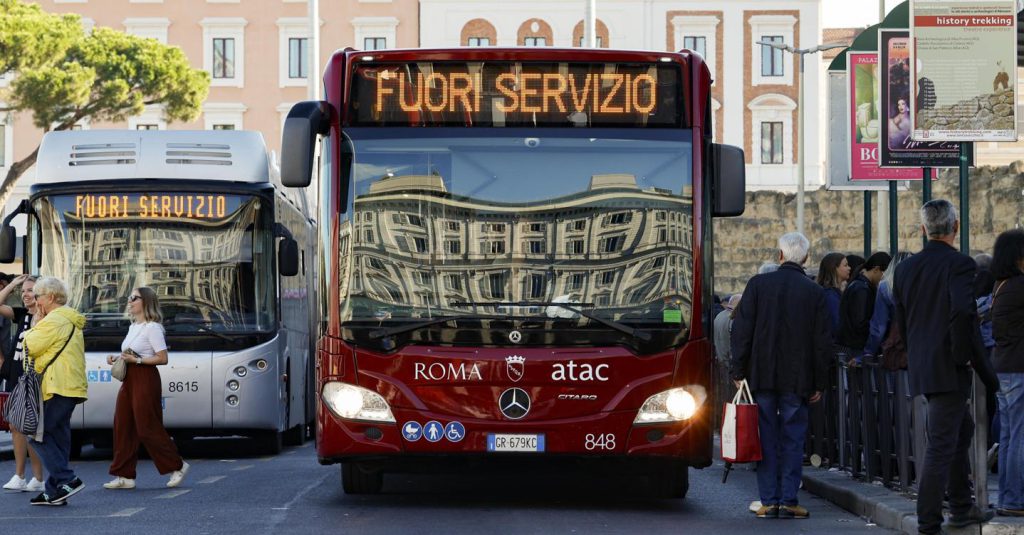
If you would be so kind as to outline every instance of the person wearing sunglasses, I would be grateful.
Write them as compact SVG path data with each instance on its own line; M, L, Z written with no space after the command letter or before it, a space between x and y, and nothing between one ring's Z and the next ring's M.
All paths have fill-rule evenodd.
M0 316L12 322L16 329L13 338L17 341L11 346L6 339L0 341L5 346L0 358L0 391L11 392L24 372L24 358L23 341L24 333L35 324L38 318L33 290L37 277L28 275L20 275L0 291L0 303L6 303L8 296L20 288L22 306L11 307L6 304L0 304ZM15 463L15 473L9 481L3 485L3 489L12 491L33 492L40 492L44 490L43 466L40 458L28 444L27 437L16 430L11 428L12 441ZM26 462L30 458L33 476L30 481L25 477Z
M180 485L190 467L182 458L163 425L161 400L162 382L157 366L164 365L169 361L158 297L154 290L148 287L140 287L133 290L128 299L128 312L133 321L123 342L121 354L108 356L106 361L112 365L117 359L125 359L126 374L117 396L113 426L114 456L109 471L115 478L102 486L107 489L135 489L139 444L144 445L160 475L172 474L165 486L174 487Z

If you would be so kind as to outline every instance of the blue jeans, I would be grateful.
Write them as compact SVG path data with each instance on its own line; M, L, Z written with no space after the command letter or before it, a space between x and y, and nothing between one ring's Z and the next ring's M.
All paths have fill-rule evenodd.
M46 493L52 497L55 493L59 486L71 482L76 476L70 467L71 433L70 420L76 404L76 399L55 395L43 403L44 423L44 431L43 442L29 441L40 458L49 475L45 483Z
M759 431L762 450L762 460L757 470L757 475L760 497L763 505L797 505L802 472L803 451L808 428L808 405L804 398L796 394L771 391L756 391L754 396L759 409Z
M999 373L1001 391L997 393L1000 421L999 454L998 458L999 474L999 507L1003 509L1024 510L1024 373Z

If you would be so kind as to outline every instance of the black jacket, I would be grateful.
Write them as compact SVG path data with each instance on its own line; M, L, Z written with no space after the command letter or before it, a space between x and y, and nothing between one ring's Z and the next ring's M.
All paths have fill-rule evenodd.
M992 314L993 335L996 343L993 353L993 362L996 373L1024 373L1024 273L996 283L993 299Z
M840 301L838 343L844 346L861 350L865 347L870 334L870 321L873 313L876 296L876 288L872 286L865 276L861 274L849 284L843 293Z
M731 375L734 380L748 379L752 391L763 390L794 393L804 396L826 389L829 354L832 346L824 290L806 276L803 269L796 264L786 262L775 272L755 276L748 282L734 320L731 336L732 359Z
M992 385L992 373L984 373L988 368L978 322L976 302L972 291L976 268L975 261L944 242L930 240L923 250L900 263L895 272L893 297L897 322L901 327L907 347L910 388L912 395L959 391L969 395L972 378L969 363L979 364L980 376L988 388L998 387L998 382Z

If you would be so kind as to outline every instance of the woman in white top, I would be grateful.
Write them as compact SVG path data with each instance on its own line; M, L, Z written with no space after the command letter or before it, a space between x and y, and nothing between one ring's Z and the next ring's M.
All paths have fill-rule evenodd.
M139 287L134 290L128 300L128 311L133 320L122 346L122 354L108 356L107 363L112 364L118 359L125 359L127 372L117 397L113 428L114 440L114 456L109 472L115 479L103 485L108 489L135 489L137 454L140 443L144 445L160 474L172 474L166 486L175 488L182 482L190 466L183 460L163 425L161 400L162 384L157 366L167 364L168 356L157 293L149 287Z

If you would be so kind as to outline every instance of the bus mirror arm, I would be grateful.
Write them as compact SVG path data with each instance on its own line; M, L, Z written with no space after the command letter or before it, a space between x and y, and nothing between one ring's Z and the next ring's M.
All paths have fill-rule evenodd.
M745 208L745 160L743 150L735 146L716 144L711 144L711 152L710 165L712 198L712 217L731 217L743 215Z
M330 105L323 101L305 101L294 104L286 118L282 136L281 163L281 180L284 185L290 187L306 187L310 184L314 162L314 150L317 136L328 134L330 121Z
M10 263L15 260L17 239L16 231L10 224L14 217L20 214L27 214L30 210L30 203L26 200L22 200L16 208L9 214L4 219L0 228L0 263Z

